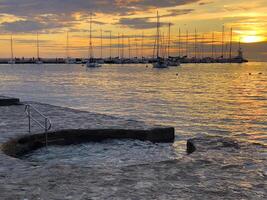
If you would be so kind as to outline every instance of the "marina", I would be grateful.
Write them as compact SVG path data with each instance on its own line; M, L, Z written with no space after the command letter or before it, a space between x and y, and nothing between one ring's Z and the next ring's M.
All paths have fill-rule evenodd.
M73 57L70 55L69 32L67 32L66 43L66 57L50 58L40 58L40 48L39 33L36 34L36 49L37 55L36 57L28 58L23 57L21 58L14 56L14 40L12 34L10 40L11 58L0 58L0 64L65 64L84 64L90 68L101 67L101 64L151 64L156 68L176 67L187 63L245 63L249 61L245 58L244 58L240 40L240 36L235 36L239 38L239 43L234 42L233 37L233 28L231 27L230 32L226 33L223 25L221 35L216 38L213 31L212 36L205 36L205 34L198 34L196 28L194 33L189 34L188 30L186 30L186 35L181 35L181 30L179 27L178 34L175 30L175 34L171 33L171 23L168 23L168 37L165 37L161 25L159 12L157 12L156 30L155 35L146 35L142 32L140 36L132 38L134 36L126 36L123 34L118 33L117 37L113 35L111 31L107 31L111 35L103 37L103 31L101 28L100 33L100 44L93 45L94 41L99 39L99 36L93 35L93 32L98 32L93 29L93 13L90 13L89 28L89 32L88 53L87 57ZM109 49L109 56L104 56L102 52ZM103 45L103 38L106 40L109 39L109 44ZM117 55L112 57L112 52L116 50L117 47ZM146 44L143 38L148 38L150 41ZM131 45L131 40L134 40L135 45ZM126 49L128 52L128 56L124 53ZM129 39L127 44L124 39ZM151 39L156 41L151 44ZM220 36L221 41L217 41ZM220 48L222 52L218 52ZM232 54L236 51L236 55ZM114 39L116 41L114 46Z

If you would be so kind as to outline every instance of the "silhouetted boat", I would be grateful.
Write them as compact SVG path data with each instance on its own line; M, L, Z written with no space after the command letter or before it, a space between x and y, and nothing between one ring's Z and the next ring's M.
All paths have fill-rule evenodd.
M42 59L41 61L40 57L39 53L40 55L39 50L39 35L37 31L37 41L36 39L37 45L37 59L35 63L36 64L43 64Z
M8 62L8 64L15 64L16 63L14 59L13 48L13 38L11 34L10 43L11 47L10 45L11 49L11 58Z
M90 31L89 46L89 58L86 64L86 67L89 68L94 68L101 67L101 64L97 63L95 59L93 57L93 52L92 37L92 14L91 12L90 19Z
M159 53L160 49L160 24L159 15L157 11L157 29L156 42L156 46L157 58L155 63L153 63L153 67L156 68L168 68L168 64L165 59L160 57Z

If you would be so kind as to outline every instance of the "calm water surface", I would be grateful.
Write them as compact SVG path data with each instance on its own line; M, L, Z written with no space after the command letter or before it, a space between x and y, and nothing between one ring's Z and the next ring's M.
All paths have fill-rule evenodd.
M93 69L87 69L80 65L0 65L0 94L18 97L27 101L31 100L79 109L94 112L109 114L159 124L174 126L176 130L176 148L185 149L179 143L184 144L185 139L191 137L203 134L228 136L249 142L255 142L267 145L267 63L249 63L241 65L235 64L188 64L178 68L156 69L142 65L106 65L101 68ZM133 148L132 142L126 142L123 147L124 151L120 154L122 146L112 150L108 148L117 141L101 145L102 152L94 164L101 164L105 159L109 163L117 163L121 161L113 158L125 159L129 163L135 162L137 158L142 158L139 163L146 161L151 162L150 156L143 157L135 150L139 148L146 152L153 157L160 156L159 160L167 160L173 158L173 152L168 151L169 146L165 146L167 154L162 154L162 146L153 147L149 144L140 143L138 148ZM62 160L69 160L72 154L82 155L83 160L88 151L94 143L86 147L76 147L66 150ZM53 149L54 154L45 158L48 160L52 160L63 154L60 148ZM34 159L44 160L42 151ZM109 149L109 153L103 153L104 149ZM96 156L96 151L90 152Z
M228 135L249 141L255 141L267 144L267 63L250 63L246 64L188 64L181 67L160 70L145 66L109 65L96 69L87 69L79 65L0 65L0 94L19 97L23 100L31 100L95 112L115 115L160 124L175 126L177 136L183 138L191 137L198 134Z

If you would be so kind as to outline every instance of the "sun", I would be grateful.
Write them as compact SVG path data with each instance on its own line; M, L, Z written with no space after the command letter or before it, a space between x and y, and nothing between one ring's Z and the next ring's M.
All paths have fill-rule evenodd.
M242 36L241 38L241 42L246 43L255 43L264 41L265 38L261 36L251 35L245 35L247 36Z

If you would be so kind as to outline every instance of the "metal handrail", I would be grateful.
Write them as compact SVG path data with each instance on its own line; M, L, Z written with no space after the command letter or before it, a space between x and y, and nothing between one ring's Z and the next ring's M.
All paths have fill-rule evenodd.
M25 106L25 112L28 118L28 123L29 133L31 133L31 121L35 122L38 125L45 130L45 137L46 145L47 147L48 139L48 131L52 128L52 124L50 119L33 106L29 104L28 104L26 105ZM44 124L43 124L35 118L33 117L31 113L33 113L30 111L33 111L40 115L40 116L44 118L45 121Z

